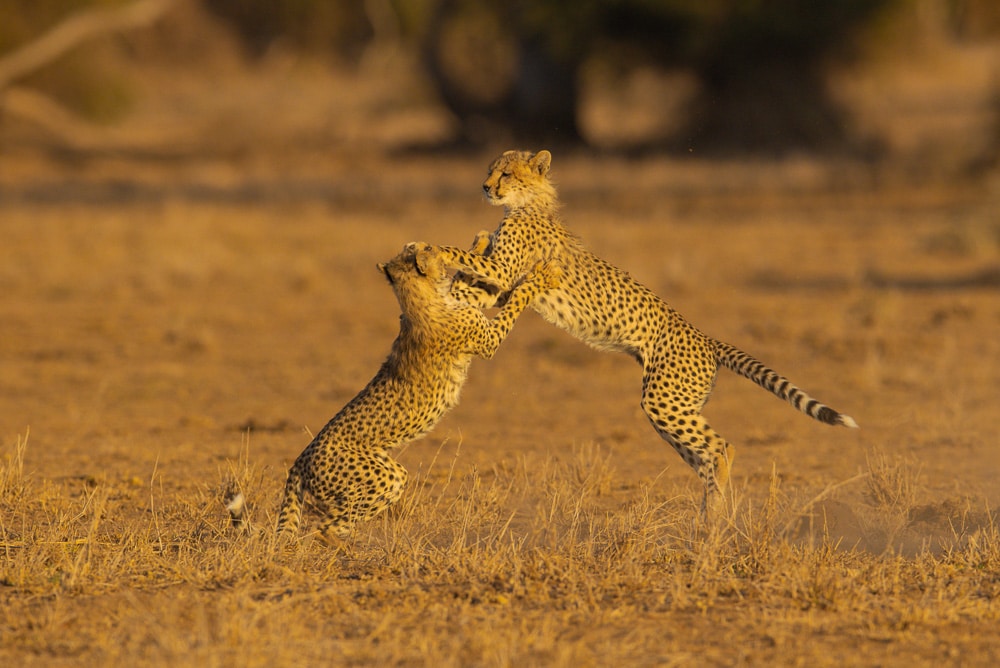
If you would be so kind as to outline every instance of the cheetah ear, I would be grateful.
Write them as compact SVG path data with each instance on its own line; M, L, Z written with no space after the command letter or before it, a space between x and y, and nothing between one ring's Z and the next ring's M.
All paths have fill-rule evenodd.
M419 274L423 275L427 275L428 271L428 265L431 255L424 249L420 249L414 255L414 260L416 268Z
M552 158L551 153L547 150L541 150L531 159L530 166L541 176L545 176L549 170Z

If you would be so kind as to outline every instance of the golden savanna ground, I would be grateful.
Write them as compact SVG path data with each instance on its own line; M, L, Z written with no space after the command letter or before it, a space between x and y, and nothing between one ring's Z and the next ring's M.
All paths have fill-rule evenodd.
M988 665L1000 658L1000 549L996 395L1000 380L1000 187L995 177L921 179L911 170L799 159L750 163L656 156L634 158L555 149L553 167L568 224L601 256L627 269L707 333L740 346L862 425L860 431L831 428L810 420L745 380L723 372L705 415L737 447L733 511L714 534L696 528L701 489L696 477L650 427L639 408L639 368L629 358L594 352L527 312L492 362L475 361L460 405L427 437L399 453L412 478L401 504L336 549L308 537L295 550L275 551L271 531L286 469L316 431L375 373L397 331L398 305L376 266L412 240L463 245L500 218L478 195L487 163L504 145L473 153L393 150L410 133L432 135L447 124L423 108L398 108L353 79L321 79L301 114L307 80L283 70L265 85L234 79L227 100L186 110L207 89L174 84L174 121L145 108L114 150L38 151L38 141L8 139L0 176L0 665L281 665L324 662L371 665L718 665L747 664ZM258 534L242 535L229 528L221 499L231 486L246 492ZM174 138L149 150L146 133ZM269 116L229 115L239 105Z

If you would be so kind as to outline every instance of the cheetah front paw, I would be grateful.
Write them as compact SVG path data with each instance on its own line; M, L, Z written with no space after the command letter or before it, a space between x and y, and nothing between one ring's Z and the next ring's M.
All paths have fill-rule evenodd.
M411 253L430 252L434 247L430 244L423 241L414 241L406 244L405 243L404 250Z
M491 233L486 230L480 230L475 236L470 251L472 254L481 255L485 255L491 243Z
M526 281L532 283L545 290L558 288L561 284L563 273L561 265L555 259L541 260L535 265L526 277Z

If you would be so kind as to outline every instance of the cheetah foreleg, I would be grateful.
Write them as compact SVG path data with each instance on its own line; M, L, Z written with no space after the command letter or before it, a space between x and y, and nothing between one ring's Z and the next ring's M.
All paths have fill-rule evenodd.
M474 275L466 270L463 266L458 266L458 270L453 279L453 287L452 294L464 302L480 307L503 306L509 296L494 284L480 280ZM482 256L488 254L491 248L492 239L490 231L482 230L476 234L471 247L469 253Z
M438 250L441 255L452 268L458 269L476 280L491 284L506 292L513 287L516 277L513 272L506 264L482 255L449 246L439 246Z
M512 291L508 300L492 320L488 320L480 313L484 325L480 331L481 336L475 338L472 352L485 359L491 359L502 342L509 333L515 321L536 295L547 290L559 287L562 276L562 270L553 260L539 262Z
M465 251L454 247L446 246L434 247L449 268L458 270L452 280L451 295L458 300L478 308L502 307L509 298L509 293L516 277L503 264L482 255L480 251L485 251L491 242L488 232L481 232L475 237L472 251Z

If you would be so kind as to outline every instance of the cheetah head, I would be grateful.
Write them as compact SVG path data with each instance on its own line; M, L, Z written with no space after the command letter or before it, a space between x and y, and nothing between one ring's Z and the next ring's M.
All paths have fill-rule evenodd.
M492 162L488 170L488 176L483 185L483 190L489 203L509 209L517 209L543 198L550 202L555 200L555 191L548 177L552 157L549 151L543 150L536 153L510 150L505 152Z
M385 276L395 292L404 310L423 302L440 301L442 292L447 292L450 285L450 277L448 269L434 247L424 242L413 242L406 245L399 254L387 262L377 264L378 268Z

